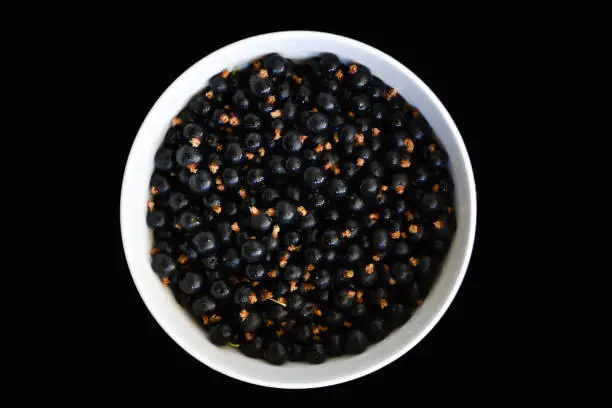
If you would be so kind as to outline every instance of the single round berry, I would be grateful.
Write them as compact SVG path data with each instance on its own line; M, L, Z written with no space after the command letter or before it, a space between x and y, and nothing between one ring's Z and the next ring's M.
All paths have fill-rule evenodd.
M307 187L313 190L317 189L324 185L327 179L325 172L321 169L317 167L311 166L304 172L304 181Z
M159 253L154 255L153 255L151 263L152 268L155 273L161 277L167 277L172 275L176 272L177 268L177 264L171 257L166 254Z
M324 231L323 232L321 236L321 241L322 245L326 248L331 249L337 248L340 244L340 239L338 235L337 231L336 231L332 229L328 229Z
M368 347L369 343L366 336L362 331L356 330L351 330L347 335L345 347L345 352L352 355L359 354L365 351Z
M156 153L154 158L155 168L162 171L170 171L173 167L173 151L169 149L165 148L160 148Z
M310 116L306 122L307 131L315 133L320 133L326 131L328 127L329 121L327 115L321 112L317 112Z
M305 350L304 346L298 343L293 343L288 346L288 357L289 361L302 361L304 358Z
M265 98L271 93L272 89L272 81L266 77L262 77L261 73L253 75L249 78L249 84L251 92L257 97L261 98Z
M360 189L361 193L365 196L373 196L377 194L379 189L379 184L376 178L371 177L367 177L362 181L360 185Z
M196 173L191 175L188 182L190 190L191 191L198 194L206 194L210 192L213 185L213 180L211 176L208 172L204 171L199 171Z
M265 174L264 170L259 168L249 169L246 178L246 182L248 187L254 189L262 189L265 185Z
M186 167L193 164L198 165L202 160L202 155L199 150L189 145L182 145L177 151L175 157L177 164L182 167Z
M263 66L271 76L277 76L285 74L289 67L289 61L277 53L274 53L267 56L263 59Z
M254 311L247 311L244 309L239 313L240 323L240 327L243 332L255 332L259 330L262 326L263 320L258 312Z
M355 290L345 287L338 290L334 298L334 304L339 308L345 310L350 308L355 302L356 294Z
M158 210L156 210L151 212L147 213L146 222L148 227L152 229L156 229L161 228L165 225L165 215L162 211Z
M300 280L302 276L302 269L300 268L296 265L292 264L288 264L284 269L283 267L282 273L284 280L288 282L296 282Z
M285 363L288 359L288 354L284 346L278 341L272 341L268 346L265 353L265 359L270 363L274 365L281 365Z
M204 231L197 234L193 237L192 241L198 253L206 255L212 252L217 248L216 240L215 235L208 231Z
M313 364L321 364L325 362L327 358L323 344L316 343L311 345L307 347L305 359L308 363Z
M188 295L191 295L200 291L204 283L203 278L200 274L194 273L189 271L179 282L179 287L182 292Z
M247 262L252 263L258 262L264 257L266 250L265 246L263 243L256 240L249 240L245 243L241 245L241 255Z
M228 160L233 164L237 164L241 161L243 156L243 152L241 146L237 143L229 143L226 148L226 152L225 155Z
M301 169L302 165L302 160L295 156L291 156L286 160L285 164L286 170L290 173L296 173Z
M166 178L161 175L156 173L151 177L150 184L151 192L155 195L162 196L169 192L170 188L170 184L167 178Z
M212 282L210 289L210 294L214 299L219 300L229 297L231 292L229 287L225 281L221 280L217 280Z
M259 358L263 354L263 350L264 340L261 336L255 336L250 338L242 343L239 349L245 356L252 358Z
M310 324L301 324L294 329L294 332L296 340L301 343L307 343L312 337L312 325Z
M251 306L257 302L257 297L253 289L249 286L241 286L234 291L234 303L240 308L247 308Z
M207 295L203 295L193 300L191 306L194 313L199 316L202 316L215 310L216 304L212 298Z
M294 153L299 151L302 147L303 143L300 136L297 132L293 131L287 131L282 137L282 146L285 151L289 153Z
M222 324L215 326L210 330L209 334L209 338L212 343L218 346L222 346L225 345L232 340L233 331L230 325L222 323Z
M170 206L173 210L178 212L178 211L182 210L188 206L189 205L189 201L188 197L184 194L180 192L176 192L178 193L172 193L169 198L168 202Z
M273 305L269 307L267 314L266 312L266 317L271 320L275 321L280 322L284 321L288 315L288 313L286 309L282 306L278 304L273 304Z
M410 282L414 279L414 275L412 270L409 265L405 263L397 262L392 265L391 269L391 273L393 277L397 282L401 284Z
M276 217L280 225L287 225L292 224L296 216L297 211L295 206L289 202L284 200L278 202L275 209Z
M330 196L335 199L339 199L345 197L348 191L348 187L345 181L337 178L334 178L330 180L328 188Z
M200 219L193 211L186 210L181 213L178 220L178 224L181 229L185 231L192 231L197 228L200 224Z

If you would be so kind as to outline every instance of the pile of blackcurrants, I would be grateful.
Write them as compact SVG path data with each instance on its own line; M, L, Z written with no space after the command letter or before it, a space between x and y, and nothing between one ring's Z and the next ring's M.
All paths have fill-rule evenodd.
M209 85L191 100L174 119L154 159L155 169L150 182L151 200L148 204L147 225L153 230L152 269L171 288L178 302L197 318L215 345L236 347L247 356L282 365L288 360L320 364L331 356L360 354L372 343L382 339L405 322L426 297L452 241L455 224L452 199L453 186L446 152L436 139L426 119L396 91L358 62L342 63L336 55L325 53L299 63L272 53L241 69L225 70L209 79Z

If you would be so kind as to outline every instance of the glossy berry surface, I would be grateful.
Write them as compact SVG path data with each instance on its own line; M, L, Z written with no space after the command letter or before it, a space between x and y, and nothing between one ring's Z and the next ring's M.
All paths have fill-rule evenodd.
M342 60L333 53L324 52L300 62L276 53L265 54L242 69L224 70L209 78L207 86L184 106L177 106L177 117L171 121L152 159L148 202L143 204L146 223L153 236L150 263L153 273L172 291L178 303L199 320L213 345L235 347L245 356L281 366L289 361L318 365L338 356L366 353L369 345L383 339L407 322L429 293L452 242L457 223L453 197L455 186L449 167L451 159L425 118L401 94L359 62Z

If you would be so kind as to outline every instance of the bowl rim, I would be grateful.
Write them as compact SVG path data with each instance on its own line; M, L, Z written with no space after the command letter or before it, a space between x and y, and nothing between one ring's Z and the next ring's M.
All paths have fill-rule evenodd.
M213 370L238 380L256 385L275 388L298 389L325 387L351 381L376 371L394 361L406 353L421 341L441 319L454 299L464 279L472 253L475 239L477 214L476 207L476 188L472 165L462 137L452 117L433 91L412 71L396 59L369 44L344 36L321 31L303 30L287 30L270 32L251 36L225 45L199 59L180 74L160 95L145 116L132 143L125 165L122 180L120 199L120 228L125 258L134 284L141 299L155 320L169 337L191 356ZM363 49L376 56L387 64L392 65L422 89L448 126L456 142L459 153L464 164L467 176L465 181L468 199L469 219L467 226L467 239L458 271L451 287L426 324L420 327L418 334L386 358L363 369L332 379L286 383L282 381L273 382L247 377L217 361L204 358L184 342L153 310L147 301L137 277L130 243L125 240L127 201L126 179L130 176L128 171L136 154L134 148L142 138L146 137L143 129L161 101L181 79L205 60L241 44L256 41L279 41L292 36L308 36L344 42Z

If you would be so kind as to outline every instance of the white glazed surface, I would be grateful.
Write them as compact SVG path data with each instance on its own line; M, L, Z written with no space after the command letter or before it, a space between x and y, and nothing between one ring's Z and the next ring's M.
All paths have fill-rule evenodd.
M211 368L236 379L258 385L281 388L313 388L342 383L368 374L394 361L417 344L441 318L456 294L465 274L474 242L476 219L476 199L475 184L469 158L459 132L449 114L431 90L407 68L391 57L367 45L345 37L325 33L305 31L289 31L261 35L236 42L214 52L193 65L171 84L154 105L144 120L134 141L124 172L120 206L121 229L125 255L137 290L156 321L175 342L195 358ZM336 53L342 60L353 60L369 67L374 74L393 87L411 104L417 107L429 122L449 155L452 176L455 182L455 206L458 223L455 238L437 282L422 305L405 325L391 333L385 340L369 347L364 353L356 356L329 359L323 365L310 365L290 362L282 366L274 366L260 360L247 358L234 348L228 347L219 348L208 341L203 331L177 303L169 289L162 285L150 267L150 251L151 239L145 218L149 193L148 185L153 169L153 157L174 117L195 93L206 85L208 78L226 68L231 69L235 66L243 66L253 59L272 52L277 52L288 58L304 58L323 52Z

